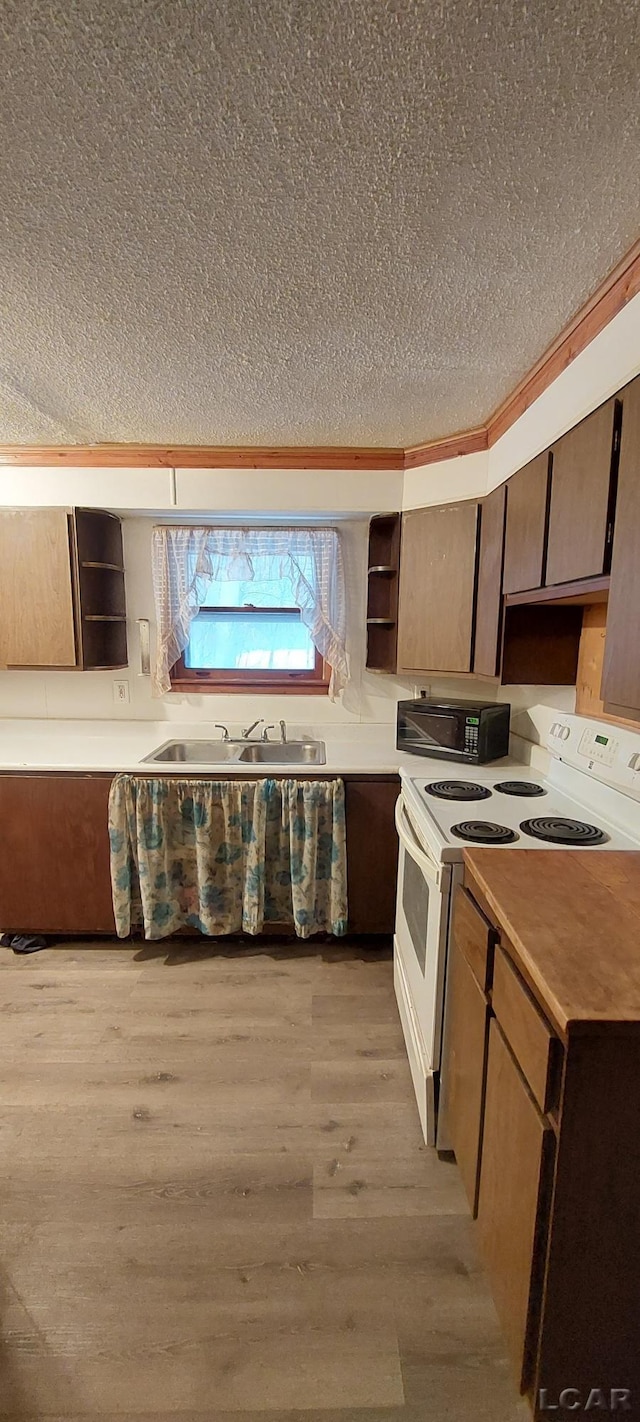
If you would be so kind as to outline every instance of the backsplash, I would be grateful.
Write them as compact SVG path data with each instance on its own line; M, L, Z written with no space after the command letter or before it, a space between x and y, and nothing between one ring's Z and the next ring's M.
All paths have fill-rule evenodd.
M332 703L327 696L219 694L152 696L150 676L141 675L137 618L148 618L153 626L154 615L150 553L152 517L125 517L123 521L128 617L129 668L118 672L38 671L0 671L0 718L177 722L198 724L222 721L238 730L260 715L275 723L282 717L295 726L325 728L362 724L394 726L398 698L414 696L415 685L428 685L368 672L364 669L367 539L367 520L341 522L348 599L347 640L352 679L340 702ZM555 710L574 710L575 688L508 687L495 689L482 682L435 679L428 684L433 694L510 701L513 707L512 730L527 741L543 740ZM114 682L128 681L129 702L115 702Z

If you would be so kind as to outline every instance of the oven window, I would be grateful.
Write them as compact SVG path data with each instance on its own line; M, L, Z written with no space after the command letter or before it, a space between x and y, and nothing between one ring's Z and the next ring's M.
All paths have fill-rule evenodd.
M425 971L427 946L427 925L429 905L429 884L419 866L409 853L405 852L402 885L402 907L416 957L423 975Z

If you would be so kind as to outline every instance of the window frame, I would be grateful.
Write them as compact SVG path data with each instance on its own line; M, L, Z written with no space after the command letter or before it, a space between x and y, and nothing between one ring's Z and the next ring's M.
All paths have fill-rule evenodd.
M179 692L227 692L271 694L288 693L314 695L329 694L330 668L316 648L314 669L292 670L282 669L272 670L244 668L196 668L186 666L184 652L170 672L172 690ZM216 616L220 614L274 613L300 616L299 609L294 607L256 607L249 605L230 607L205 605L199 609L198 617Z

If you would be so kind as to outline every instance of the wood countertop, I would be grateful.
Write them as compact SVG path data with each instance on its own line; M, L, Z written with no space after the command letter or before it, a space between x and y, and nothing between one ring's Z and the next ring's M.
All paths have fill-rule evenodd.
M546 1015L564 1039L572 1031L602 1031L607 1023L618 1031L621 1023L640 1024L640 852L545 850L510 850L465 848L466 880L473 894L475 885L490 914L508 941L505 945Z

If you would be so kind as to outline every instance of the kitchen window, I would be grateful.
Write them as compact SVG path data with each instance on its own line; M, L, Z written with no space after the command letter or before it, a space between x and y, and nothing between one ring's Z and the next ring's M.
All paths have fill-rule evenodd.
M158 646L154 683L159 695L169 690L270 691L335 695L347 683L348 667L345 646L345 594L341 544L338 530L323 528L218 528L208 527L156 528L153 533L153 566L158 632Z

